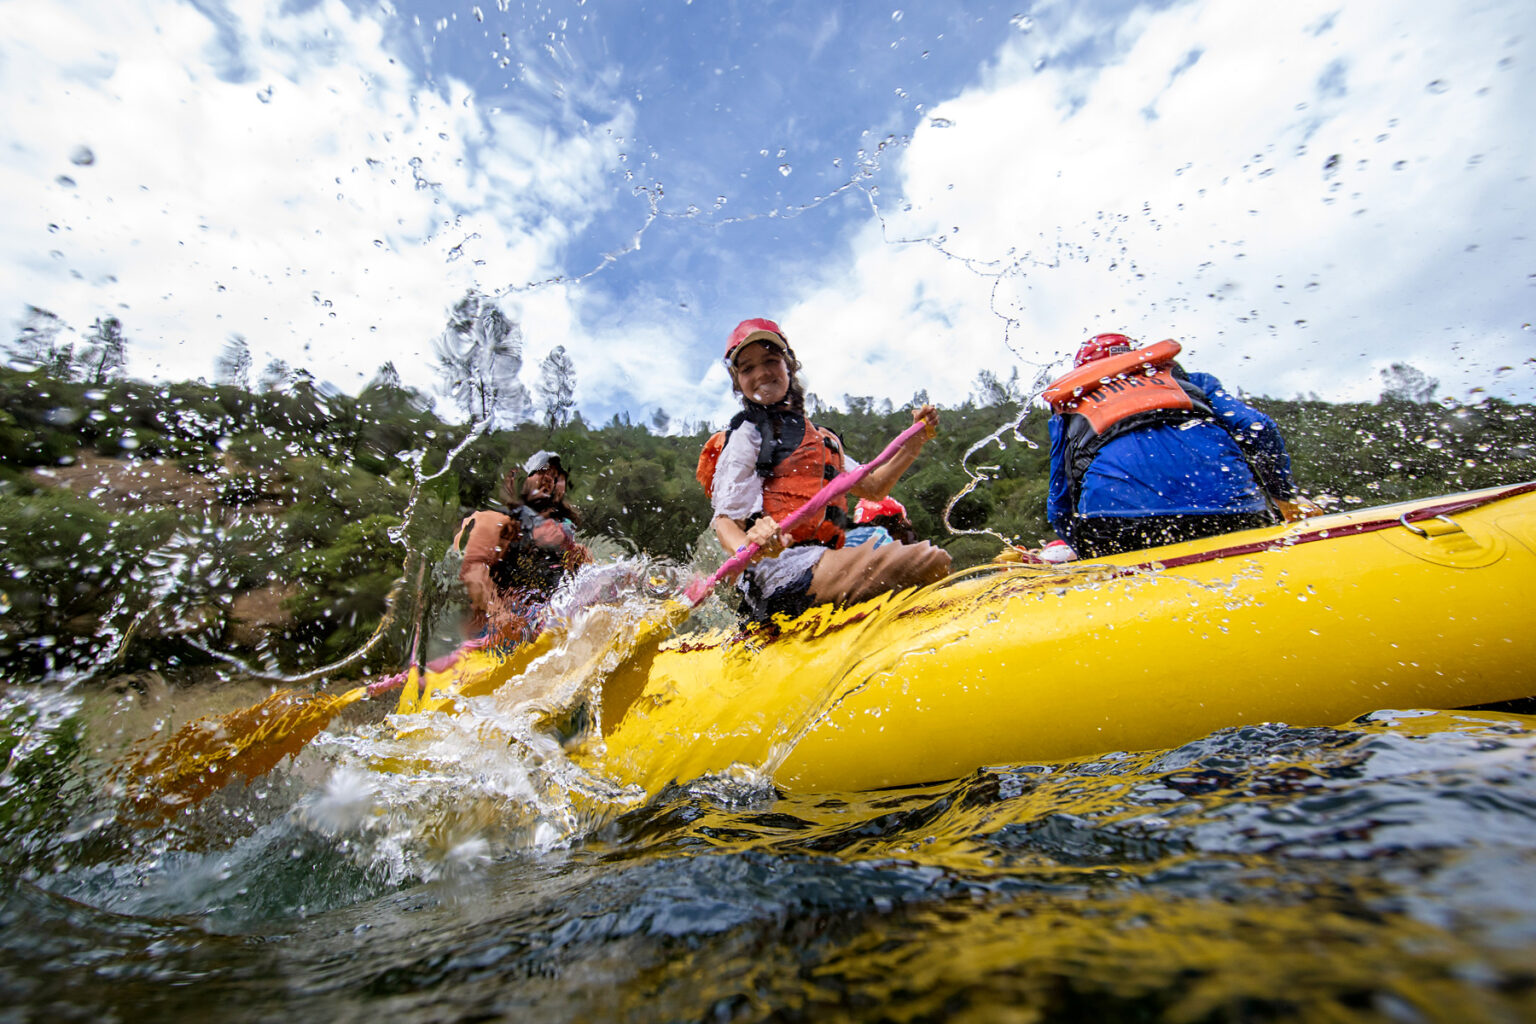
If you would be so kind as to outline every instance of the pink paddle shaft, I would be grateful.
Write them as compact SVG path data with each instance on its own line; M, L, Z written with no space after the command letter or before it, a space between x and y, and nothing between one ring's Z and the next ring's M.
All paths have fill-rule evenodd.
M853 470L840 474L827 483L803 505L790 514L779 526L781 530L788 530L861 482L871 471L891 459L905 442L927 427L926 420L917 420L908 428L895 437L873 460ZM758 544L750 542L741 548L710 577L696 580L682 592L691 607L697 607L723 578L738 572L747 565L760 548Z

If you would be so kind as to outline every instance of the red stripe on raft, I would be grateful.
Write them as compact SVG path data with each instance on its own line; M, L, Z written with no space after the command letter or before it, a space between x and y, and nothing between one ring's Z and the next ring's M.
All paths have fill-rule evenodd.
M1353 523L1294 536L1233 546L1209 551L1140 563L1126 569L1175 568L1203 562L1285 549L1299 544L1367 533L1402 525L1403 517ZM1411 523L1467 510L1519 495L1536 491L1536 481L1505 488L1487 496L1422 507L1405 514L1406 521Z

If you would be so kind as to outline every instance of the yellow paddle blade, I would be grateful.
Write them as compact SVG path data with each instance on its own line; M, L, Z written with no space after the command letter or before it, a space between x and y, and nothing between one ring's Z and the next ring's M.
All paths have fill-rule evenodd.
M131 817L137 824L154 824L199 801L241 776L248 781L270 770L285 757L295 754L319 733L339 711L367 695L367 687L359 687L340 695L307 694L286 690L277 691L258 704L217 717L202 718L188 723L163 743L148 749L154 741L143 741L118 763L110 778L122 786Z
M618 642L626 646L629 653L650 642L664 639L683 623L694 610L695 605L687 601L673 599L667 601L654 615L648 616L636 624L634 631L629 637L620 637Z
M249 781L267 772L310 742L342 709L370 695L369 685L337 695L277 691L256 705L219 716L190 721L162 744L144 741L120 761L110 777L122 787L132 821L146 825L165 820L241 777ZM688 601L672 600L638 622L613 623L605 639L566 651L557 679L580 680L604 678L643 646L665 640L694 609ZM400 711L419 710L419 670L413 667L404 681L406 697ZM549 636L525 647L529 654L549 649ZM384 681L380 691L400 684L399 678ZM526 659L517 659L518 667L526 667Z

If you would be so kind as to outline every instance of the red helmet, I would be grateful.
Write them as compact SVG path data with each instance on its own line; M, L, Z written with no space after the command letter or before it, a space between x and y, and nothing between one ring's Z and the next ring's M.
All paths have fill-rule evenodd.
M741 321L730 335L724 357L727 366L734 366L737 353L749 343L761 341L776 347L787 354L791 351L783 332L774 321L763 318L754 318Z
M1080 367L1088 363L1116 354L1129 351L1137 347L1137 343L1126 335L1117 333L1103 333L1095 336L1084 342L1077 352L1074 359L1074 367Z
M900 502L890 496L877 502L873 502L867 499L860 499L856 507L854 518L856 524L866 524L881 516L897 516L904 519L908 516L906 510Z

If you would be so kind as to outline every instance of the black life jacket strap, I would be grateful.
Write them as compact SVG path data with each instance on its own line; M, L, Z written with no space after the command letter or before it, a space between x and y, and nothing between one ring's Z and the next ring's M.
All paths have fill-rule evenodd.
M1076 513L1082 482L1090 466L1104 446L1111 441L1132 431L1158 424L1175 424L1193 420L1216 422L1216 414L1205 391L1188 380L1176 362L1173 366L1174 379L1191 400L1192 408L1151 410L1126 417L1112 424L1102 433L1095 433L1085 416L1069 413L1064 416L1068 443L1064 461L1068 473L1070 509Z
M804 415L787 410L771 409L748 402L746 408L731 420L726 436L743 422L752 422L760 434L759 449L755 465L757 475L765 479L771 476L776 466L797 449L804 439L807 424Z

